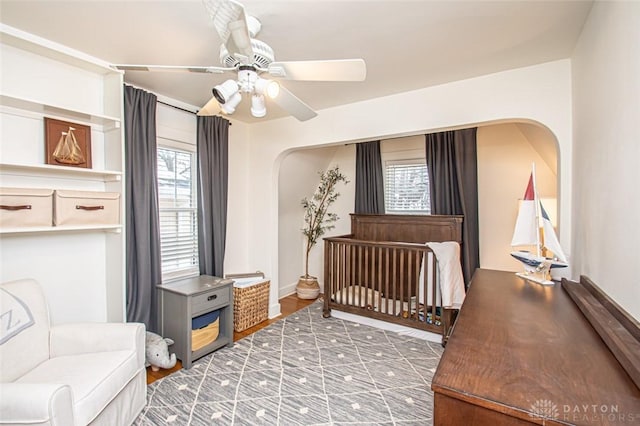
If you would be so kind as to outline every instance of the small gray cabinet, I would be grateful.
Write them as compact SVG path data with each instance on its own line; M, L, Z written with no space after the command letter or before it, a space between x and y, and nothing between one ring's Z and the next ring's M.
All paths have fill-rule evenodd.
M222 347L233 343L233 280L204 275L196 277L184 279L165 284L158 285L161 303L161 332L163 337L168 337L174 340L175 344L170 347L170 352L175 352L177 357L182 363L183 368L189 369L194 361ZM214 341L196 350L192 350L192 319L211 312L220 310L219 321L219 335Z

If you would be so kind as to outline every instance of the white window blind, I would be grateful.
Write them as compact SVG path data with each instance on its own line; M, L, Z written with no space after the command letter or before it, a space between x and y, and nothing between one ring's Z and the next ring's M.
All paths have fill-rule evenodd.
M427 167L424 159L413 159L411 160L397 160L385 162L385 209L387 213L404 214L430 214L430 205L429 182Z
M166 147L158 147L158 181L162 268L163 280L194 274L199 271L198 262L195 161L195 153Z

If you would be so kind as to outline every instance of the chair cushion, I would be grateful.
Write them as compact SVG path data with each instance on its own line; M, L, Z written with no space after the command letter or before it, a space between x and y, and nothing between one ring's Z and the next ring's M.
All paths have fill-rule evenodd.
M73 394L75 419L77 424L87 424L93 420L126 385L138 372L136 354L133 350L124 350L98 353L88 353L77 355L56 357L44 362L16 381L16 383L53 383L66 384L70 386Z
M48 308L42 290L36 281L29 279L0 283L0 313L2 317L1 326L6 332L0 346L0 382L12 382L21 376L49 358L49 333L50 329ZM21 322L24 326L20 326Z

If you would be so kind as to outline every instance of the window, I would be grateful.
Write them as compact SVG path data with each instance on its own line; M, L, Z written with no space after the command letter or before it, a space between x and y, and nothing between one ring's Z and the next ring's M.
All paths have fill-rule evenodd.
M397 214L430 214L430 205L429 182L427 167L424 159L412 159L410 160L394 160L385 162L385 207L386 213Z
M162 272L164 280L195 274L199 272L198 259L195 160L195 153L170 147L162 147L158 146L158 184Z

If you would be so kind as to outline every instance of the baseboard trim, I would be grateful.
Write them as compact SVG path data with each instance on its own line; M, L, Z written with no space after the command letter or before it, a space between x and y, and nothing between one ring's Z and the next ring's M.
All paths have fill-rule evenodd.
M278 289L278 298L281 299L292 294L296 293L296 290L297 282L288 285L282 286Z

